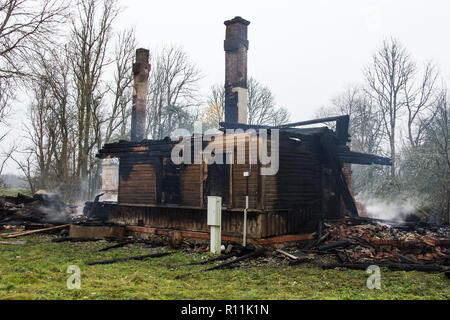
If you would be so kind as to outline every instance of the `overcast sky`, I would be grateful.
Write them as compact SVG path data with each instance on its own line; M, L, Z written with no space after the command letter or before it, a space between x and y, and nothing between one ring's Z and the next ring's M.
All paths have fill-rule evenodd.
M201 84L202 93L206 96L211 85L224 83L224 57L223 42L225 35L224 21L239 15L250 21L249 30L248 74L269 87L275 95L278 106L286 107L292 115L291 121L299 121L312 118L319 108L329 104L331 99L349 86L363 81L362 71L384 39L395 36L408 48L414 60L420 63L432 60L440 67L442 78L448 81L450 77L450 1L386 1L364 0L295 1L237 0L218 1L206 0L171 0L159 1L137 0L125 0L121 2L124 8L115 27L116 31L135 26L139 46L149 48L160 47L165 44L181 45L204 74ZM10 141L18 141L23 132L23 112L12 113ZM5 172L18 172L10 165ZM14 110L27 109L18 104Z
M185 49L203 72L202 90L206 93L213 83L224 84L224 58L223 41L226 33L223 21L240 16L250 21L248 32L249 43L248 62L248 73L269 87L275 95L277 104L286 107L291 112L293 122L313 117L316 110L322 106L329 104L330 99L344 90L347 86L363 81L362 70L369 62L373 54L385 38L396 37L407 47L414 59L421 63L431 59L438 64L446 81L450 76L450 26L450 1L366 1L362 0L348 1L295 1L235 0L219 1L203 0L179 1L171 0L161 1L127 0L119 23L120 27L135 26L139 45L145 47L160 46L165 43L179 44Z

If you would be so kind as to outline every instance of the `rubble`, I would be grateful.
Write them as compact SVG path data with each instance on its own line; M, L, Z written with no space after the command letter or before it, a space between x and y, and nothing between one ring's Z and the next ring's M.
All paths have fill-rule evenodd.
M51 223L55 224L60 223L65 223L70 222L68 218L71 212L69 208L65 203L61 201L59 196L55 194L37 193L31 197L18 193L17 197L5 196L0 197L0 224L11 224L9 225L19 224L24 222L37 223Z
M428 272L446 271L444 267L449 265L450 257L450 225L437 226L425 224L419 220L414 222L396 223L374 219L355 217L347 217L343 220L322 223L316 238L299 250L303 256L289 263L293 265L308 262L318 262L321 255L334 255L337 263L318 264L325 269L346 267L354 269L360 269L368 265L374 264L394 270L414 270ZM309 259L304 258L305 253L309 254Z
M53 194L43 191L39 191L31 197L20 193L15 196L0 196L0 230L7 234L16 233L33 230L45 230L57 226L71 223L83 219L83 215L78 214L76 206L69 206L63 202L57 194Z

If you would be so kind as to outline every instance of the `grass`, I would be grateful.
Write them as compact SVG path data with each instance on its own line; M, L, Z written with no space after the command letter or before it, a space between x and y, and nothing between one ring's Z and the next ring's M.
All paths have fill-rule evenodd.
M30 191L31 190L25 189L0 189L0 195L3 196L13 196L15 197L19 193L30 196L32 195Z
M148 254L150 250L138 245L134 245L103 252L94 251L108 245L104 242L64 243L52 243L49 236L30 236L19 239L28 241L24 245L0 245L0 299L450 299L449 280L442 274L430 274L415 272L394 272L382 270L381 276L382 290L369 290L366 285L368 275L364 271L350 270L324 270L302 266L271 265L204 272L180 280L174 279L178 275L203 269L205 266L178 266L198 259L208 254L189 254L178 250L174 255L140 261L119 262L115 264L87 266L83 262L144 254ZM69 275L66 268L71 265L78 265L81 270L81 289L67 290L66 282Z

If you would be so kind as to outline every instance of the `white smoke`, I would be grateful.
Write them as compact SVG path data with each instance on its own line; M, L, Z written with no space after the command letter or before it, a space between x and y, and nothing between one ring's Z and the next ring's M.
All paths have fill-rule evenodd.
M403 222L407 216L416 212L416 208L419 206L420 202L418 198L412 197L400 196L393 199L388 200L375 198L366 194L360 194L356 196L356 200L362 204L363 204L365 211L370 218L382 219L383 220L388 220L396 222Z
M99 201L106 201L117 202L118 200L118 195L115 193L107 192L106 191L104 195L100 197Z

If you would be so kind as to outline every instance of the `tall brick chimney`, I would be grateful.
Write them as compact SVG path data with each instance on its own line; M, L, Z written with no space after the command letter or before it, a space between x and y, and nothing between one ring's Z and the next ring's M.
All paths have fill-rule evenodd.
M133 87L131 129L131 141L138 142L142 141L145 137L146 123L146 106L148 87L148 79L151 66L149 63L149 50L140 48L136 50L136 61L133 65L134 83Z
M231 20L225 21L226 29L226 35L224 43L225 57L225 122L247 124L247 53L249 43L247 39L247 28L250 22L240 17L236 17Z

